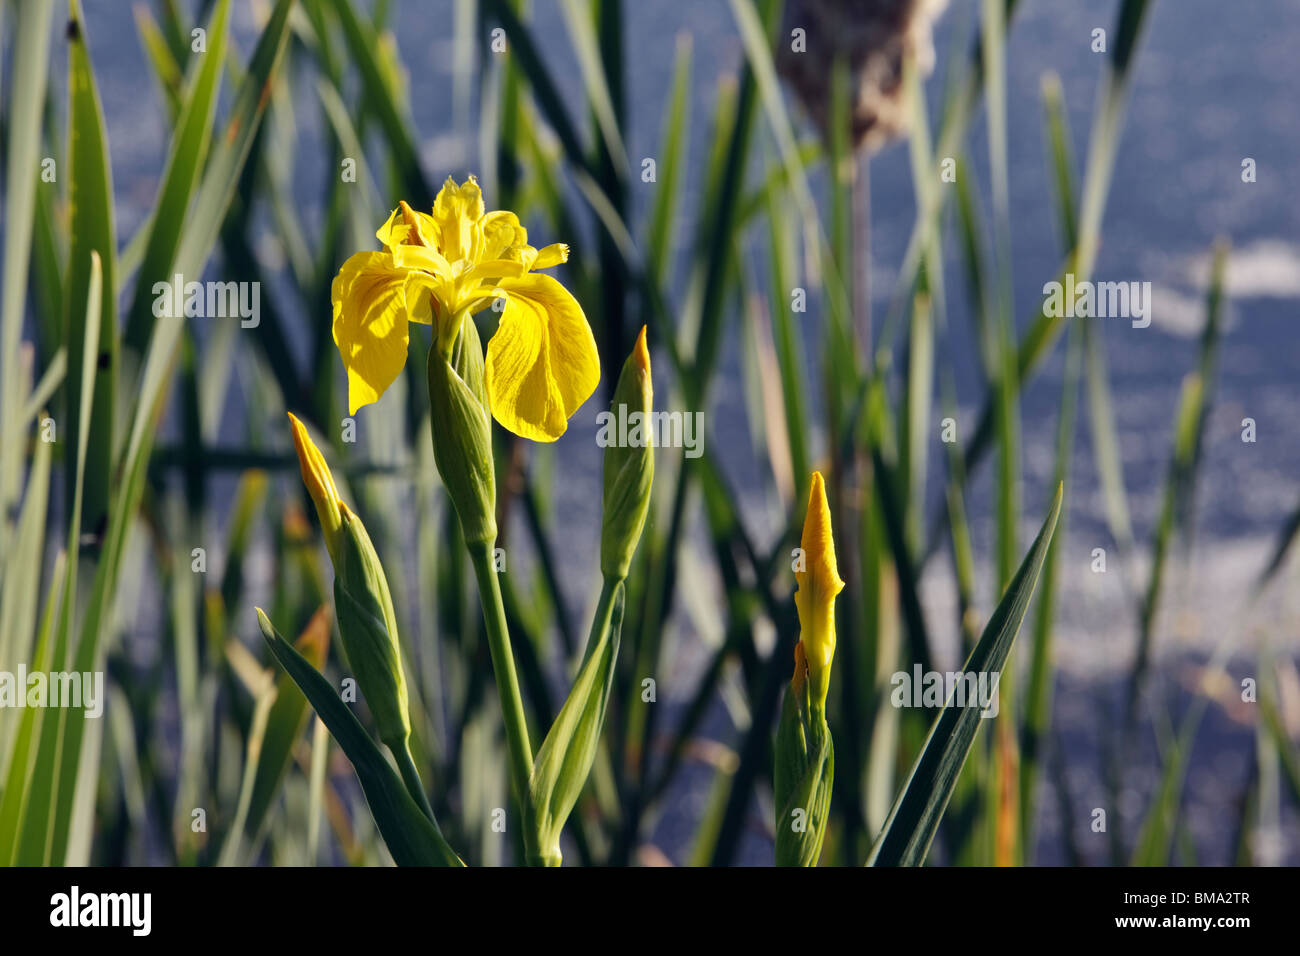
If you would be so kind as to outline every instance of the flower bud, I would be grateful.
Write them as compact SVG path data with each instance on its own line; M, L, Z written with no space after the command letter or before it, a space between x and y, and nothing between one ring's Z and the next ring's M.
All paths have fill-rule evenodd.
M611 414L617 419L633 423L632 438L624 448L620 440L612 441L605 450L603 481L603 518L601 544L601 571L606 578L621 580L626 577L649 511L654 468L654 432L651 419L653 394L649 352L646 343L646 330L643 325L633 351L624 364L611 404Z
M838 575L829 510L821 473L813 472L808 507L801 540L801 561L795 573L798 587L795 597L801 632L794 654L794 673L784 699L777 732L773 781L776 811L776 864L809 867L817 862L824 839L834 774L833 744L824 712L835 645L834 600L845 584Z
M288 413L294 442L298 455L303 481L314 503L319 518L327 549L333 562L337 563L342 521L340 513L340 501L334 481L322 454L313 442L301 421L293 413Z
M497 534L495 480L490 417L484 380L484 362L481 342L472 316L465 315L460 318L460 333L448 356L435 343L428 356L428 385L431 408L432 438L435 463L460 521L467 545L495 540Z
M813 472L808 508L801 541L802 569L795 572L798 588L795 599L801 630L800 642L806 657L812 700L820 706L824 706L829 686L830 672L835 646L834 600L845 585L838 575L831 524L831 518L821 473Z
M377 725L381 740L396 751L410 735L407 691L394 609L388 584L377 553L360 518L340 500L330 469L301 422L290 412L291 427L305 485L316 507L335 574L334 589L337 618L345 656Z
M380 739L396 752L403 747L410 733L408 698L395 615L389 587L379 558L362 522L345 504L340 503L342 527L334 588L339 628L346 657L377 726Z

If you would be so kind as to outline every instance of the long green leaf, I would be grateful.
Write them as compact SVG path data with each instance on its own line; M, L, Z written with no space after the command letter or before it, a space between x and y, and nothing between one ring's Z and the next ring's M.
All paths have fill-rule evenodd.
M16 731L3 792L0 796L0 866L8 866L14 862L27 799L34 776L35 761L38 755L42 721L55 713L48 708L24 708ZM32 658L31 671L46 671L50 669L52 652L51 642L63 594L66 553L61 550L55 561L51 578L54 583L49 589Z
M400 106L378 58L379 44L373 27L359 16L350 0L334 0L333 6L342 24L345 39L362 76L367 110L377 118L387 140L401 185L410 203L418 209L432 206L434 194L422 170L416 145L410 133L412 127L406 111Z
M560 9L573 46L592 110L600 129L600 133L611 153L615 168L622 179L627 176L629 159L620 129L609 81L601 60L599 42L590 16L583 9L580 0L561 0Z
M30 0L19 5L11 93L8 103L6 151L4 238L4 265L0 280L0 448L8 450L0 460L0 568L5 567L11 522L11 509L19 491L23 456L10 452L18 447L20 426L16 418L26 396L20 395L18 363L24 315L35 204L35 189L49 186L39 182L42 114L48 68L52 0Z
M90 444L84 471L83 530L97 536L102 534L111 495L112 456L115 447L118 334L116 315L116 238L114 222L114 200L104 117L89 55L80 0L71 0L68 30L68 176L70 253L65 296L66 327L65 340L68 344L68 382L77 384L86 363L97 366L89 427L96 440ZM91 283L91 252L98 253L102 273L99 336L96 342L87 341L82 333L87 288ZM69 456L65 462L67 504L70 508L75 485L74 472L81 464ZM69 431L75 435L80 431L81 402L68 401Z
M659 282L668 263L672 248L674 215L688 147L690 108L689 96L692 61L692 48L688 34L683 34L677 41L672 89L665 112L661 136L657 186L647 229L646 253L647 269L651 281Z
M170 116L174 120L181 108L182 76L181 68L169 47L166 39L148 7L137 4L134 8L135 21L141 44L153 70L153 75L161 91Z
M66 747L65 726L84 720L84 710L61 708L47 721L42 721L39 747L29 786L31 797L25 806L16 860L23 865L47 865L63 862L57 850L64 842L59 835L60 823L68 820L55 805L63 792L68 794L66 807L70 808L73 789L61 775L69 764L75 765L80 755L80 736L74 748ZM79 431L75 435L76 446L71 505L68 515L67 561L62 603L53 638L52 663L56 670L83 670L78 667L68 667L69 646L75 623L78 565L84 481L96 368L93 362L82 366L77 383ZM99 255L91 250L88 288L84 297L85 320L81 323L84 349L90 350L99 339L102 282Z
M1100 227L1126 105L1136 47L1149 7L1149 0L1125 0L1118 16L1118 26L1111 59L1104 74L1090 139L1085 173L1077 244L1057 279L1064 282L1064 272L1073 272L1077 282L1090 278L1099 239ZM1065 317L1048 315L1046 308L1040 307L1020 340L1017 352L1017 390L1027 384L1063 330ZM974 435L966 446L964 475L968 480L988 450L993 437L997 408L997 395L987 400L981 412ZM910 245L906 264L898 282L913 281L916 267L911 260L920 256ZM940 544L941 522L936 521L925 553L928 558ZM952 155L941 147L937 155Z
M155 320L151 306L154 284L159 281L170 282L172 262L187 219L187 213L209 146L226 47L229 0L220 0L207 27L208 43L207 52L196 58L197 72L188 89L172 139L167 160L154 205L154 213L127 317L124 345L138 357L145 353ZM199 276L187 276L186 281L197 280Z
M982 716L979 706L957 706L955 700L949 700L929 735L869 857L868 865L918 866L923 864L966 757L973 743ZM1064 488L1058 486L1051 508L1038 535L963 668L966 674L987 675L989 679L1001 674L1031 598L1060 513Z
M571 164L595 179L597 172L592 166L576 129L564 105L564 101L526 27L510 4L504 0L485 0L484 12L500 24L506 35L511 55L529 80L532 94L540 111L553 130Z
M111 620L118 573L129 529L142 494L149 453L155 432L155 423L172 369L181 329L180 319L157 324L150 344L114 506L111 510L103 558L98 564L90 600L83 619L73 669L83 672L102 670L104 647L101 638L106 622ZM175 259L175 269L185 275L201 274L240 178L265 105L265 93L283 52L292 0L279 0L253 54L251 64L236 96L225 136L211 158ZM78 773L96 773L97 768L79 764L85 721L83 710L64 711L65 728L61 727L56 746L61 755L64 771L53 779L49 799L57 801L52 818L54 832L47 859L58 860L65 845Z
M10 566L0 587L0 670L13 670L16 663L29 661L37 623L37 601L39 593L46 533L46 517L50 486L51 442L37 441L14 541L14 552L22 557ZM1 720L0 725L0 776L4 770L15 723L11 720Z
M307 721L307 701L296 685L285 676L277 684L275 702L270 712L251 793L245 828L246 834L255 839L262 829L273 801L291 763L293 747L301 737ZM311 621L296 643L296 648L313 667L323 668L328 652L331 619L323 608Z
M262 632L275 657L302 691L354 766L374 819L394 859L399 865L450 866L463 865L436 827L422 812L380 750L328 681L278 633L259 608L258 617Z

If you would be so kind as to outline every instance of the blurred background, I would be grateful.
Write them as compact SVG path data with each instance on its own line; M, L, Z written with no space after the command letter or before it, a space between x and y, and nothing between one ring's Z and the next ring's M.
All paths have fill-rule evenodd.
M489 208L516 209L534 244L569 242L572 259L557 273L584 306L602 352L603 384L553 447L497 435L509 614L533 723L545 728L565 694L598 589L600 451L595 420L642 323L649 327L657 408L705 413L704 457L659 451L654 510L636 564L606 739L565 851L577 863L768 864L771 859L770 729L796 634L790 565L812 468L828 474L843 576L832 719L838 757L833 826L822 863L861 864L935 713L891 706L889 676L918 662L956 671L1065 480L1065 506L1050 561L1011 657L1013 696L980 736L930 858L931 864L1300 863L1300 686L1290 537L1297 525L1300 220L1298 3L1175 2L716 0L700 4L491 0L299 0L287 16L283 53L261 96L248 96L274 4L233 0L216 119L182 206L158 203L200 63L191 40L219 3L85 1L83 32L102 109L116 250L117 393L108 398L101 511L82 515L80 597L68 640L97 591L112 598L90 647L113 688L106 714L47 822L69 859L99 863L376 863L386 858L345 759L297 712L254 753L255 709L274 673L251 608L264 605L284 631L326 639L329 577L289 444L285 410L310 423L386 558L413 667L420 757L448 838L469 863L508 863L518 849L486 822L508 800L500 730L473 589L432 464L422 374L427 339L412 335L412 372L348 424L342 369L330 336L329 280L402 198L423 209L445 176L478 175ZM69 298L77 224L63 177L34 189L30 271L10 273L12 218L6 218L6 282L21 278L21 355L4 369L35 391L82 329ZM208 280L260 282L260 325L215 318L185 320L170 340L137 309L148 239L168 216ZM1047 322L1042 286L1069 271L1153 287L1149 328L1117 318ZM36 154L67 168L70 59L63 4L54 3ZM28 826L42 752L12 714L0 713L0 780L29 794L0 824ZM66 438L51 450L48 519L31 593L52 591L70 510ZM12 162L20 123L21 2L3 5L4 146ZM39 474L34 414L25 441L4 444L14 517ZM12 627L0 667L35 658L38 629ZM855 151L847 117L862 109L880 125ZM62 423L72 374L40 396ZM806 29L814 66L789 63L794 29ZM122 532L121 561L106 559L114 519ZM142 462L138 501L118 494ZM248 154L221 165L246 130ZM335 649L325 672L347 673Z

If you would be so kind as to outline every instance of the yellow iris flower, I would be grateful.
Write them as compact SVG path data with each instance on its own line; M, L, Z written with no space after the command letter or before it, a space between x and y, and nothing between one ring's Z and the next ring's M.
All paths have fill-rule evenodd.
M834 614L834 601L845 585L838 575L830 513L821 473L813 472L807 512L801 540L803 555L803 569L795 572L797 587L795 602L801 629L800 643L796 649L795 686L801 687L804 667L811 680L814 700L824 703L829 685L830 673L836 642Z
M408 353L409 321L434 325L437 347L449 353L464 321L499 298L503 302L498 328L486 348L485 383L492 414L507 430L534 441L554 441L566 431L568 419L600 383L599 359L592 331L578 302L555 278L535 272L567 261L568 247L559 243L538 250L527 243L527 232L512 211L485 212L480 189L473 175L460 186L449 178L437 195L431 214L415 212L403 201L377 233L383 251L356 253L347 260L332 284L333 334L348 373L349 414L378 399L402 370Z

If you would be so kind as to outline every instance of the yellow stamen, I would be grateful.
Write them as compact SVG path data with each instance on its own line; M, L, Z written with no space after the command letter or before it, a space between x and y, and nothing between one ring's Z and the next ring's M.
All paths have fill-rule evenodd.
M406 245L428 246L429 244L421 232L419 220L415 212L403 199L399 204L403 222L408 226L409 231L406 237Z

